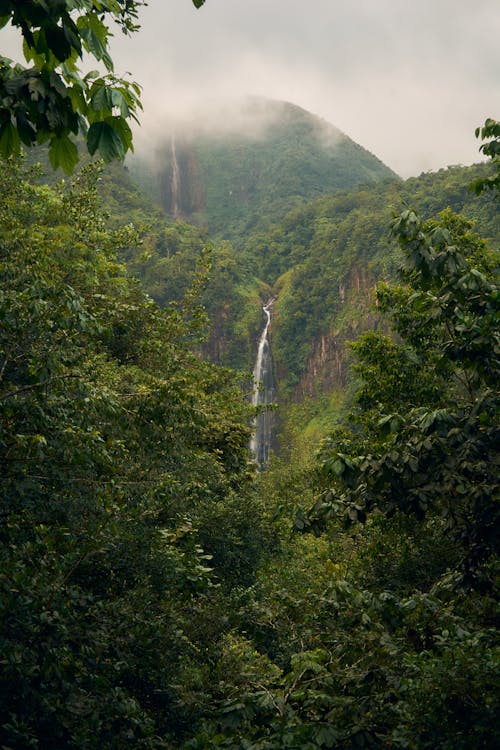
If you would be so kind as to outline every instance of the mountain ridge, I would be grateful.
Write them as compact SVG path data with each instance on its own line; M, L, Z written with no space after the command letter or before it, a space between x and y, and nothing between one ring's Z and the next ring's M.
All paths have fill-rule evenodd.
M230 238L263 224L266 218L275 219L297 205L316 197L363 184L373 184L385 179L399 179L397 175L379 159L325 120L290 102L261 99L256 97L221 111L220 118L225 121L219 124L214 116L190 124L166 126L164 134L153 149L154 155L150 161L140 154L129 162L131 175L141 189L149 194L173 218L181 217L198 225L206 226L211 234Z

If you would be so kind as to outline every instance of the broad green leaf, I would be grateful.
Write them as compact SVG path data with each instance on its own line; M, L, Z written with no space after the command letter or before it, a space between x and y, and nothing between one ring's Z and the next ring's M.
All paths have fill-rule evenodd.
M132 132L127 122L123 117L116 116L111 118L107 118L106 121L115 131L118 135L123 145L124 151L133 150Z
M87 136L87 142L88 150L92 156L98 150L106 162L115 159L123 159L125 151L122 141L115 127L106 121L99 121L90 126Z
M90 102L93 110L97 112L111 113L113 104L111 89L105 85L97 85L97 83L93 85L94 91L91 96Z
M3 158L7 158L12 155L18 153L20 148L20 139L18 131L11 121L9 121L0 125L0 154Z
M48 47L60 62L66 60L70 55L72 51L72 47L63 29L55 25L51 25L46 29L45 34L46 42Z
M68 174L72 173L78 161L78 150L76 145L71 141L67 135L60 136L62 137L52 139L49 148L49 159L54 170L60 167Z
M20 113L16 117L16 122L19 135L20 139L26 146L30 146L36 139L36 133L34 129L30 123L25 116Z
M114 89L111 94L112 103L113 107L119 108L121 116L124 117L128 117L130 114L129 108L126 100L123 94L120 90Z

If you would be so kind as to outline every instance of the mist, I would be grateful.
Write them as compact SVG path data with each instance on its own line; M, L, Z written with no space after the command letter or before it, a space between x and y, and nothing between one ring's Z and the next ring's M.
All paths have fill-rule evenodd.
M134 131L138 151L150 150L166 130L185 128L227 132L228 128L243 129L244 118L239 118L236 103L251 95L292 102L327 120L404 177L454 164L468 164L482 160L473 131L489 116L500 120L498 40L500 36L500 13L497 0L357 0L242 0L208 0L198 12L189 0L151 1L141 14L141 30L127 38L117 31L111 49L118 75L127 73L143 87L141 126ZM19 57L13 33L7 29L1 30L2 54Z
M341 0L311 0L307 3L291 0L210 0L197 12L188 0L171 0L168 4L152 2L143 14L141 31L131 39L115 38L114 47L118 71L129 70L143 87L144 112L136 142L140 150L160 133L166 122L189 123L227 129L227 104L250 94L292 102L324 118L373 153L403 177L453 164L469 164L481 160L473 130L487 118L500 116L498 103L500 14L494 0L418 0L361 0L354 4Z

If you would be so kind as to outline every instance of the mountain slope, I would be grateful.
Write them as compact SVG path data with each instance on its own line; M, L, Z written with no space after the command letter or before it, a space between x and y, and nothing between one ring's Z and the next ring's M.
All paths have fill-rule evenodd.
M131 174L142 189L148 192L172 216L179 216L199 224L207 225L210 232L227 237L234 237L280 216L295 205L322 195L364 184L370 184L397 176L378 159L327 122L293 104L255 98L247 100L243 106L224 111L221 115L224 125L212 117L197 125L167 132L156 148L153 164L141 156L130 161Z

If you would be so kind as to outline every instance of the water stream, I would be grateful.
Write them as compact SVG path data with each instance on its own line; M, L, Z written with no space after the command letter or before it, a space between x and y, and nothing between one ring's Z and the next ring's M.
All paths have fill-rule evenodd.
M172 135L171 142L172 174L171 177L171 212L174 218L178 218L180 214L180 175L176 152L175 139Z
M271 319L271 310L272 300L263 307L265 318L265 324L260 337L255 365L253 373L254 385L252 403L254 407L265 406L273 403L275 396L275 387L272 363L272 357L269 336L269 330ZM273 413L270 409L263 409L257 414L254 425L254 432L251 439L250 448L260 469L264 468L265 464L269 461L272 441Z

